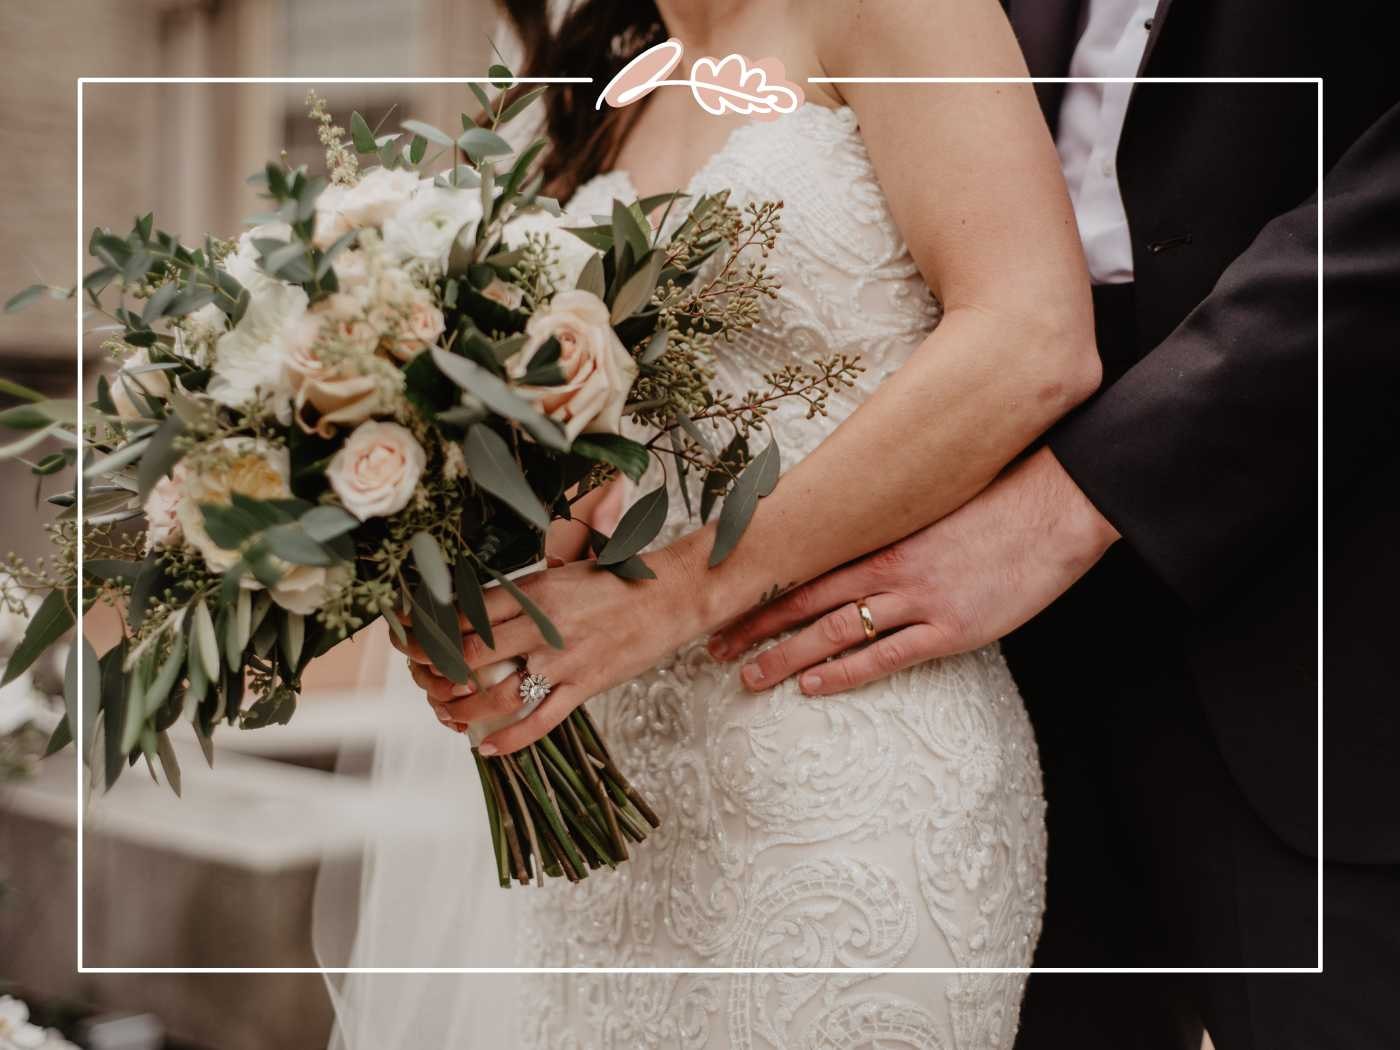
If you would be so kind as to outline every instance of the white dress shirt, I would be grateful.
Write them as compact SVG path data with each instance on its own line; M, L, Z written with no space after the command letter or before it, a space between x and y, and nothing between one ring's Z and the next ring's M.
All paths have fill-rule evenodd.
M1128 283L1133 280L1133 261L1128 225L1117 180L1116 157L1132 83L1072 83L1067 85L1059 117L1057 145L1093 283L1098 284ZM1158 0L1090 0L1086 26L1072 57L1069 73L1071 77L1134 76L1141 62Z

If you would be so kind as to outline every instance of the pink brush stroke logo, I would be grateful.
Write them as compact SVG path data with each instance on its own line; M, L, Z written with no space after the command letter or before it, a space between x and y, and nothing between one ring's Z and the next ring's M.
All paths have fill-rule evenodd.
M737 52L718 60L704 55L693 62L687 79L667 79L683 59L684 49L679 39L671 38L649 48L631 61L613 77L598 98L594 109L600 109L604 103L619 108L635 103L660 86L688 86L697 103L707 112L717 116L728 112L751 116L758 120L770 120L794 111L803 103L804 95L800 86L786 80L783 63L774 57L751 62Z

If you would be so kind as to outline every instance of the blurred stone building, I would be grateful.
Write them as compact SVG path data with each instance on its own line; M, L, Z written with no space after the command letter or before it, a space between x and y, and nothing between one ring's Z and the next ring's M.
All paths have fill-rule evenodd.
M194 241L205 229L235 236L260 205L244 179L285 147L291 160L316 162L319 148L303 104L308 85L192 84L86 84L83 93L83 230L77 230L77 77L446 76L485 73L498 21L488 0L35 0L0 5L0 130L8 158L0 204L0 300L31 283L73 284L79 247L95 224L126 230L135 215L154 209L159 225ZM181 751L186 796L177 802L132 769L85 829L85 963L90 966L315 966L309 945L310 902L316 861L324 849L353 848L354 830L343 818L359 806L363 782L331 772L337 747L365 742L374 727L375 676L362 674L361 654L351 649L318 668L294 725L260 734L225 730L217 741L228 753L211 774L191 746ZM172 1036L172 1046L233 1050L303 1050L324 1045L330 1014L320 977L76 974L75 775L71 752L46 761L34 781L0 788L0 881L9 885L0 905L0 981L15 981L28 995L102 1011L153 1013ZM43 303L0 319L0 374L60 396L73 393L79 348L74 303ZM314 84L344 124L353 108L389 127L410 116L451 127L469 97L465 85ZM0 481L10 498L0 519L0 547L33 556L44 548L34 480L22 465L2 464ZM103 365L96 337L81 344L89 381Z

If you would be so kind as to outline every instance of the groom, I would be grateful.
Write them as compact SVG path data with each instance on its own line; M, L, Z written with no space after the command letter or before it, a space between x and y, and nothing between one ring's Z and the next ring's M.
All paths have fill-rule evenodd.
M1099 393L968 505L922 532L805 586L731 627L721 639L739 650L803 621L833 659L807 667L790 641L759 656L766 684L795 674L807 693L834 694L908 665L1006 638L1005 649L1038 732L1049 811L1048 908L1037 967L1314 967L1319 954L1317 855L1325 859L1324 974L1035 975L1023 1011L1019 1050L1198 1050L1203 1024L1219 1050L1364 1050L1400 1047L1400 1013L1391 1001L1400 978L1400 458L1400 101L1377 5L1342 4L1319 26L1302 3L1259 0L1009 0L1033 76L1324 76L1325 486L1318 492L1317 98L1315 84L1036 85L1064 164L1092 277L1104 382ZM1317 839L1318 545L1321 522L1326 590L1325 844ZM854 603L879 592L898 592L923 611L923 620L866 646Z

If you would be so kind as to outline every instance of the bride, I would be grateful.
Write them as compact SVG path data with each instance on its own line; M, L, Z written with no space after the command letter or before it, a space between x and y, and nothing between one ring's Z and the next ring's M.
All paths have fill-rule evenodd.
M506 894L465 867L472 844L486 843L464 738L443 732L415 709L391 716L432 730L375 759L380 782L418 778L438 804L429 847L407 848L395 816L368 855L351 962L358 966L660 967L693 972L487 976L354 975L339 990L339 1047L731 1048L866 1047L1010 1048L1016 1030L1023 974L911 972L907 969L1028 967L1043 909L1044 830L1036 747L1017 692L996 647L912 668L837 698L809 698L805 681L755 695L704 637L774 593L905 536L958 508L1098 383L1087 274L1054 147L1029 84L808 84L809 75L1026 75L1018 48L996 0L656 0L587 0L550 32L544 0L507 2L535 73L593 74L594 85L550 89L548 181L577 216L682 185L692 195L729 188L738 200L783 200L783 232L768 264L783 286L758 326L721 350L720 383L740 391L787 364L838 352L861 356L866 372L815 421L783 411L770 418L787 470L726 562L706 568L713 535L672 499L672 521L646 558L658 579L630 584L576 556L522 582L568 642L554 651L506 593L490 592L496 650L464 637L469 663L517 658L554 687L535 713L485 739L481 753L508 753L538 738L586 700L620 763L663 818L661 826L617 871ZM594 94L628 57L669 34L692 55L777 56L808 99L795 113L764 123L707 114L684 89L660 89L630 109L594 111ZM441 721L455 727L518 708L518 679L463 697L409 644L413 674ZM896 598L876 593L828 619L846 644L911 622ZM839 975L785 972L781 968L857 968ZM876 643L867 652L901 667L900 655ZM495 1043L469 1037L495 1025Z

